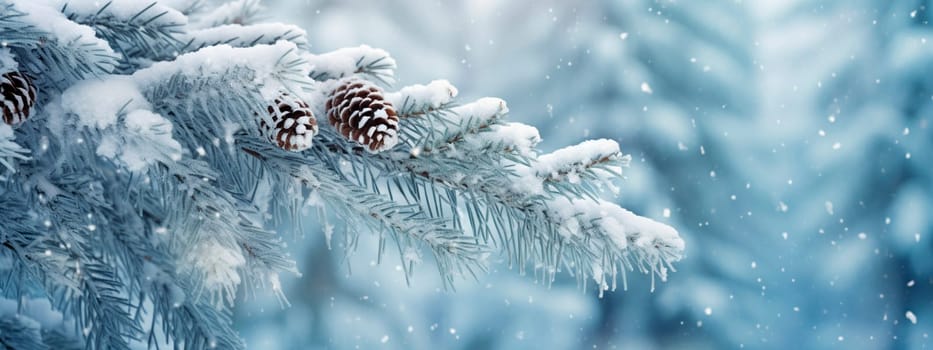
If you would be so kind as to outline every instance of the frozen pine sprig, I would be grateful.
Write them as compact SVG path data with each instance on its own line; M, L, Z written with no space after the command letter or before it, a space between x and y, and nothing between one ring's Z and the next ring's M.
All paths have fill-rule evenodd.
M42 85L64 89L78 80L93 76L110 73L117 65L120 57L107 42L97 37L94 28L68 20L59 10L38 2L27 0L0 0L0 31L3 43L17 58L22 71L29 73L43 72Z
M185 257L186 267L190 269L192 274L203 276L203 283L206 288L214 293L214 298L218 304L222 302L233 304L237 289L242 282L238 270L244 266L246 262L239 247L226 245L214 239L206 239L191 249Z
M185 42L180 51L192 52L205 47L224 44L236 47L249 47L262 44L270 45L282 40L289 41L304 49L308 48L307 35L304 30L296 26L277 23L258 23L250 25L231 24L190 31L181 36L181 40Z
M97 37L106 40L113 49L122 56L121 70L132 71L127 65L145 65L157 54L172 50L179 41L176 37L187 23L187 18L179 11L159 2L122 0L41 0L58 9L72 21L94 28Z
M685 244L671 227L637 215L609 201L585 199L572 199L565 197L555 197L546 203L556 222L560 223L564 238L577 244L598 253L610 260L622 260L626 262L623 266L630 269L634 268L666 280L668 271L673 269L672 262L680 259ZM600 294L606 290L616 290L615 279L618 273L623 273L623 284L627 282L624 277L625 269L618 269L615 265L602 263L597 260L589 265L606 275L592 275L599 285Z
M403 127L403 132L410 133L408 137L415 146L418 153L424 152L431 153L453 150L467 138L472 135L477 135L484 131L488 131L491 126L508 113L507 104L502 99L486 97L466 104L448 107L447 113L432 113L425 118L411 120L410 127Z
M593 198L598 197L598 193L603 185L612 188L612 180L621 177L623 167L628 167L630 160L630 156L622 154L618 143L611 140L601 139L585 141L577 145L569 146L541 156L537 160L533 170L537 177L543 180L543 186L548 190L556 192L566 191L585 194Z
M384 153L378 166L383 174L336 167L363 184L387 184L373 187L399 201L418 206L431 215L449 218L453 227L470 232L484 245L504 249L511 262L522 268L531 260L551 278L562 269L579 270L581 278L599 270L602 275L593 277L600 281L613 280L627 270L636 270L666 278L672 262L680 259L684 243L670 227L635 215L609 202L599 199L600 190L619 175L628 158L621 154L615 142L606 140L592 141L540 157L534 147L540 139L534 127L504 122L508 109L504 101L492 97L462 105L445 107L445 112L428 113L422 116L402 119L400 141L403 146ZM337 162L355 163L366 160L352 160L361 154L347 150ZM405 173L406 182L379 179L397 179ZM536 244L540 249L529 250L520 248ZM420 188L436 188L423 194ZM450 90L436 84L439 91ZM468 213L455 216L450 213Z
M323 81L331 79L336 79L358 75L362 75L386 83L391 82L396 66L396 62L386 51L370 47L365 44L358 47L345 48L322 54L307 54L305 58L312 67L311 77L316 80Z
M547 181L552 182L566 181L579 183L581 175L586 173L601 165L618 165L624 158L617 143L610 140L600 139L602 140L589 140L577 145L567 147L539 157L535 167L536 173ZM615 169L619 173L622 169Z
M210 9L206 6L188 6L191 25L194 28L210 28L229 24L246 25L253 24L259 21L264 9L260 0L236 0L224 2ZM195 0L187 3L194 3L199 1ZM169 0L175 2L177 2L181 0Z
M260 16L258 0L239 0L211 9L202 2L162 1L154 4L129 1L0 0L0 33L6 46L0 52L2 66L29 74L44 93L36 99L36 115L15 129L0 123L0 205L0 298L18 304L27 293L43 292L75 328L61 339L74 339L89 349L127 349L139 343L157 347L238 349L245 346L229 322L237 296L269 291L288 306L279 278L299 274L278 229L289 228L296 238L313 221L302 214L313 208L342 218L342 246L351 251L365 233L380 241L377 262L390 253L399 257L407 279L420 264L433 263L447 285L487 270L491 255L503 255L512 266L537 269L550 283L559 271L573 271L583 284L595 279L601 292L628 269L666 278L685 247L674 229L630 212L602 198L628 160L613 141L594 141L544 155L536 148L542 138L533 126L507 121L508 107L503 99L486 98L464 103L457 101L458 90L444 79L397 89L391 87L396 62L383 50L364 46L311 54L304 31L289 25L255 23ZM30 327L0 321L0 334L21 334L35 340ZM339 122L317 125L312 117L329 115ZM39 344L59 349L57 340L43 336Z
M405 87L396 92L386 94L386 100L393 104L397 108L400 118L414 117L442 110L452 104L459 92L448 80L436 80L426 85L417 84Z

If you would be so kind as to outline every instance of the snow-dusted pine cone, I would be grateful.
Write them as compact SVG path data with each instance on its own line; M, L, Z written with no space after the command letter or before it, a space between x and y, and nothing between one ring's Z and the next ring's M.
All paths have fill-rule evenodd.
M297 97L283 92L279 97L274 100L274 104L267 107L267 113L258 120L260 134L268 139L274 144L283 149L291 151L301 151L311 147L313 138L318 132L318 127L316 119L308 105Z
M334 126L340 134L348 139L365 146L370 153L377 153L391 148L398 143L399 120L396 112L392 104L385 100L381 89L369 82L351 77L340 82L338 87L333 90L326 102L326 111L330 124Z
M37 97L37 93L36 88L31 79L25 74L18 72L9 72L0 76L0 105L2 105L3 120L6 124L13 125L21 123L29 118Z

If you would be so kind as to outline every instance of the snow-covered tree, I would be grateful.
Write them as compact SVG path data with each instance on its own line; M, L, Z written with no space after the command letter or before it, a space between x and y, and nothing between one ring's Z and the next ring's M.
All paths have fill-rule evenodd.
M287 305L279 274L299 274L284 242L306 231L305 213L320 212L312 225L322 227L327 243L353 250L365 233L378 243L378 261L388 249L397 253L405 277L430 256L445 286L485 271L489 254L500 254L519 271L534 271L546 285L561 271L571 272L583 285L594 283L601 292L614 289L629 269L664 279L685 246L674 229L635 214L601 197L630 161L614 140L592 140L545 154L537 150L539 132L531 126L506 121L506 102L493 97L460 103L455 87L443 79L390 91L396 62L385 51L364 46L312 54L305 31L295 26L262 22L258 1L242 0L219 4L201 1L0 0L0 66L4 124L0 124L0 202L6 208L0 216L0 306L0 343L16 349L74 348L113 349L170 344L173 348L240 348L245 345L230 322L230 312L238 297L266 289ZM339 224L328 221L330 213L340 218Z

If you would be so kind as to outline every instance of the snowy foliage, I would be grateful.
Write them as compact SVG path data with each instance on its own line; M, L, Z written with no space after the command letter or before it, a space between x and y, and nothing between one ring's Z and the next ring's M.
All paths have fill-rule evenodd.
M625 207L676 225L694 253L678 266L678 276L652 296L637 289L592 301L588 295L568 295L563 303L583 306L587 313L555 311L536 294L534 308L547 322L522 317L531 311L496 298L498 290L520 278L507 273L490 276L487 287L463 292L494 305L467 312L475 303L422 290L415 293L393 291L380 269L353 269L354 275L382 283L383 289L372 292L367 284L345 281L339 273L329 285L342 293L366 290L371 303L329 302L329 293L292 312L298 314L320 305L331 308L322 322L358 325L360 330L329 329L314 336L331 346L359 346L472 348L564 347L633 348L929 348L931 248L930 136L930 2L925 0L703 1L636 0L575 2L560 1L392 2L353 1L302 3L282 0L280 14L302 22L317 49L330 49L362 42L379 42L399 61L398 76L403 83L426 81L439 74L457 83L465 97L477 91L507 98L519 121L536 125L543 142L536 147L550 150L591 138L617 139L632 158L617 201ZM415 331L394 333L395 304L417 309L423 299L433 300L426 317L408 314ZM457 328L456 339L421 330L435 322ZM365 335L383 329L393 337L385 346ZM558 295L577 286L558 282L550 288ZM346 320L344 313L361 314L362 321ZM359 22L367 23L368 31L353 30ZM365 265L367 256L347 259ZM562 344L565 334L565 330L576 340Z
M41 92L37 113L15 128L0 124L0 162L4 170L0 187L0 263L0 301L24 307L33 295L47 297L51 311L65 320L53 324L27 313L0 312L0 341L14 348L58 348L127 349L136 347L239 348L246 346L231 324L231 311L239 296L267 289L287 306L279 275L299 273L278 229L301 233L306 210L320 209L319 222L326 228L329 212L341 217L344 242L357 242L363 233L377 236L380 260L390 238L397 248L406 277L430 255L445 286L488 269L490 255L502 255L522 272L532 269L549 285L561 271L569 271L583 284L596 280L600 291L611 290L627 271L639 271L664 280L683 254L684 242L671 227L635 214L601 197L630 161L613 141L594 141L546 155L536 149L540 133L529 125L506 122L508 107L496 97L459 103L457 89L445 80L407 87L389 94L401 117L398 145L373 155L325 125L314 138L313 147L298 153L286 151L259 135L259 117L283 91L306 102L318 118L327 115L323 102L337 79L357 77L391 88L396 63L386 51L365 46L311 54L305 31L290 25L260 23L261 5L249 0L213 5L198 1L171 1L148 4L129 0L0 0L0 63L31 76Z

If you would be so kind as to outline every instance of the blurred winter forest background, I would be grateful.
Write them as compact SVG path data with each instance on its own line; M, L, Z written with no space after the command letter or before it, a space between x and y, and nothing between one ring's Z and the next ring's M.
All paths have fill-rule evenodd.
M437 349L614 349L854 348L877 349L929 349L933 318L933 135L933 39L928 0L692 1L677 0L533 1L491 0L457 1L267 0L271 18L304 26L315 52L362 44L387 49L399 61L398 86L446 78L459 87L463 97L499 96L508 100L512 119L540 126L544 150L590 138L614 138L633 159L618 201L629 209L675 226L687 240L687 255L667 282L653 285L649 277L629 272L628 287L599 298L591 286L585 291L566 273L549 288L530 271L524 276L495 263L488 275L458 283L456 292L445 291L429 261L421 265L409 287L393 257L376 264L377 240L362 240L353 256L327 247L324 232L312 232L290 244L304 275L285 286L292 306L282 310L276 301L260 299L238 306L237 324L253 349L358 348Z

